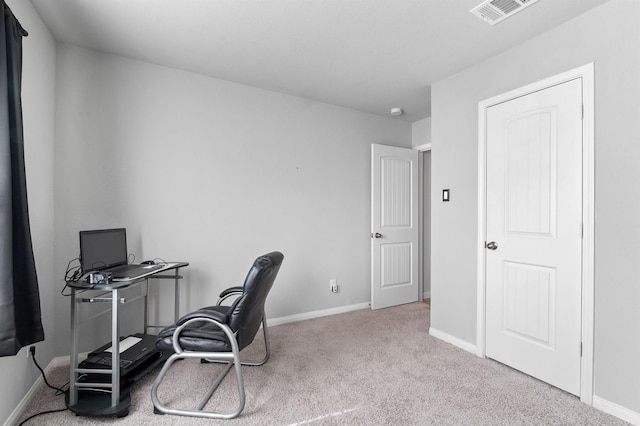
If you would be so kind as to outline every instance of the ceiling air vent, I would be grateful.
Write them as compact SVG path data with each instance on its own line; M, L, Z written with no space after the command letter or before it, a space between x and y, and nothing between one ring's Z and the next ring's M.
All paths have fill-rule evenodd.
M486 0L481 4L472 9L470 12L479 17L489 24L494 25L520 11L539 0Z

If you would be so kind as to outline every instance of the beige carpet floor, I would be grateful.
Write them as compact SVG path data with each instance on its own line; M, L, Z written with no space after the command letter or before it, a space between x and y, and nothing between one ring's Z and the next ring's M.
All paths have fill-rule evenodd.
M238 418L230 421L197 419L154 414L150 396L150 388L157 370L135 384L132 391L132 404L128 416L118 419L79 417L68 411L45 415L31 420L26 424L69 425L193 425L223 423L234 425L577 425L622 425L627 423L585 405L573 396L491 360L483 359L428 335L430 306L422 302L375 311L364 310L271 327L272 357L263 367L243 367L247 398L246 408ZM221 366L186 360L176 364L159 394L165 401L188 406L196 401ZM64 399L44 386L26 410L22 419L41 411L64 407ZM228 376L212 403L227 407L234 403L234 384ZM50 373L48 381L61 387L68 379L68 367L58 367ZM263 342L258 338L243 354L256 357Z

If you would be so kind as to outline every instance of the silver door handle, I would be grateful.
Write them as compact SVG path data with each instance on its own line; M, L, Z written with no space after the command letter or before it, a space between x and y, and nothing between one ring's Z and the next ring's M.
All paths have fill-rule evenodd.
M492 241L486 244L486 248L490 250L496 250L498 247L497 243Z
M382 235L379 233L373 233L371 234L372 238L382 238Z

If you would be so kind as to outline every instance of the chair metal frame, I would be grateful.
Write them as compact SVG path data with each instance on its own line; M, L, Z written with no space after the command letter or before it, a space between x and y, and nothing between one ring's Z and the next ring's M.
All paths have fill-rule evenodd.
M241 361L235 334L228 325L214 318L205 316L192 318L176 328L172 340L174 352L165 363L152 387L151 396L154 407L156 413L217 419L231 419L237 417L244 408L246 399L241 366L260 366L266 363L270 356L270 346L266 319L266 315L263 310L262 324L265 348L265 357L259 361ZM171 408L161 402L157 394L158 389L167 372L177 360L192 358L199 359L203 362L227 364L226 365L194 410ZM220 328L226 335L231 345L231 352L206 352L183 350L179 343L180 334L188 325L200 321L210 322ZM234 366L239 397L239 403L236 409L227 413L223 413L212 411L204 411L205 406ZM218 301L217 306L221 305L223 301L230 297L242 294L242 288L235 287L224 291Z
M263 310L262 325L264 339L265 351L265 356L262 360L258 361L242 361L240 365L253 366L260 366L264 364L268 361L271 352L270 347L266 316L266 314ZM216 304L216 306L221 306L224 301L230 297L239 296L243 293L242 287L233 287L224 291L220 294L220 298ZM207 359L207 361L212 363L221 362L214 359Z

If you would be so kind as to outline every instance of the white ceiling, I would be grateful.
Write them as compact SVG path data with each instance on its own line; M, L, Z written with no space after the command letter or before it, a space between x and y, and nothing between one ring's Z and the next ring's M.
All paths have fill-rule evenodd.
M493 27L468 12L482 0L30 0L57 41L202 74L243 84L387 116L391 107L400 106L406 113L400 118L411 122L430 116L430 85L435 82L524 41L608 0L541 0Z

